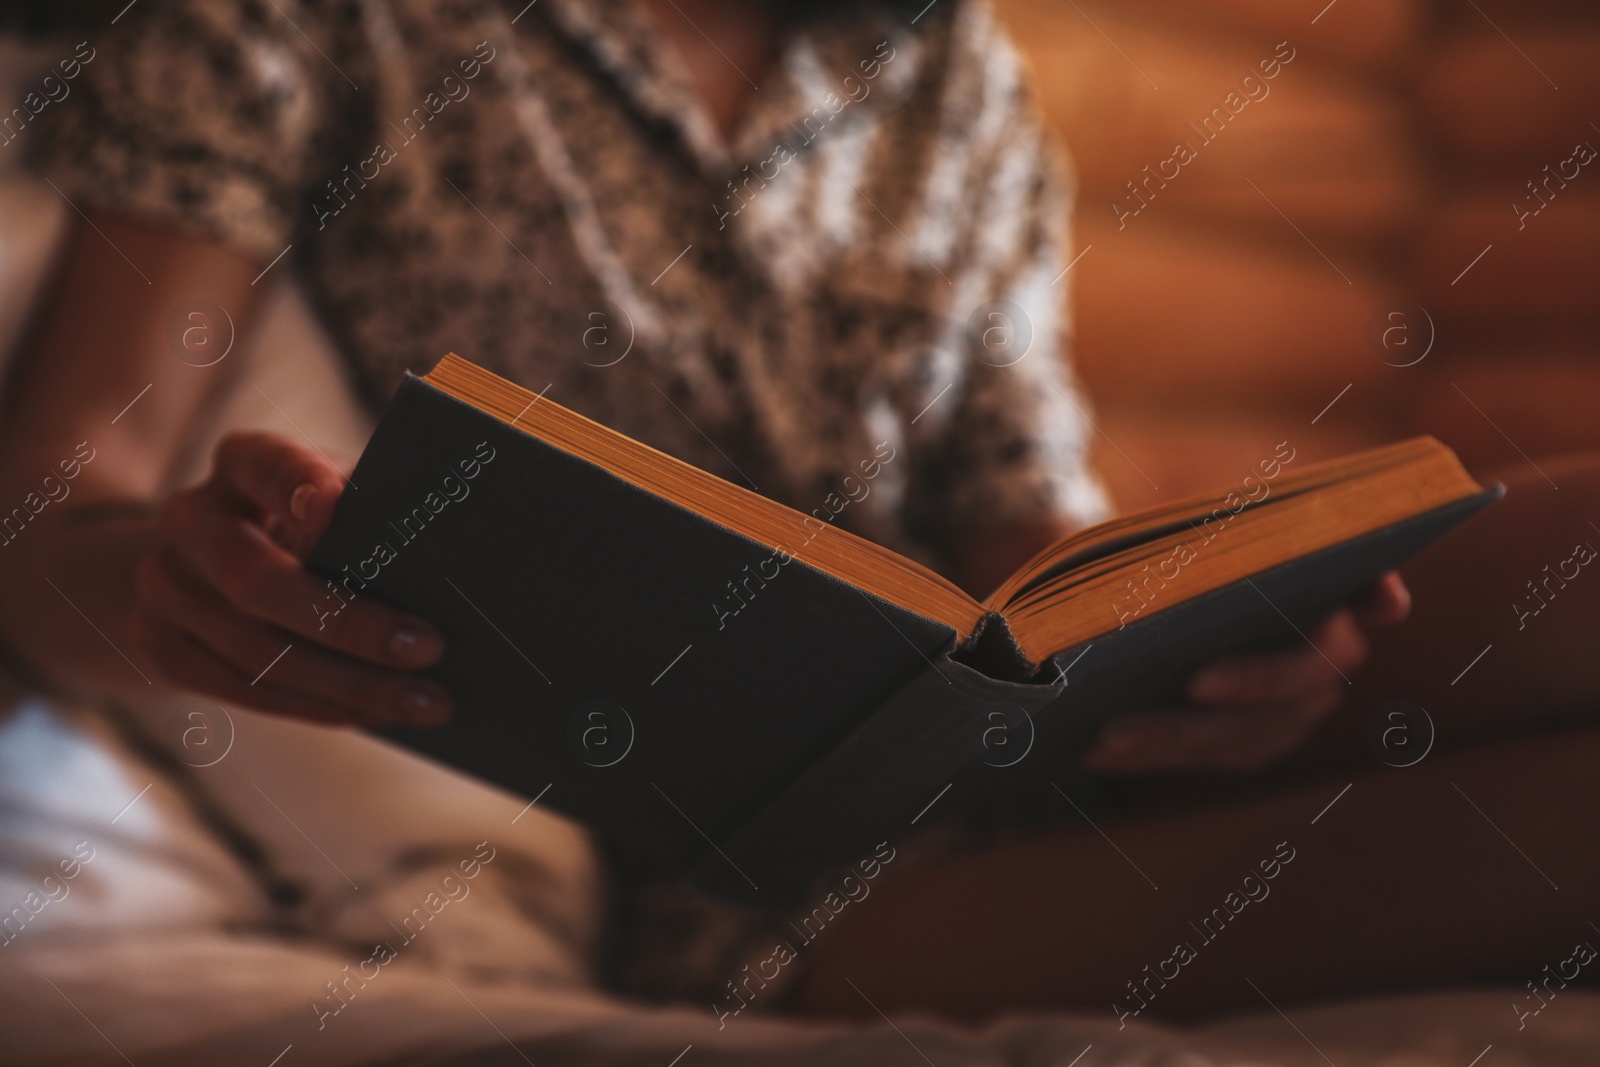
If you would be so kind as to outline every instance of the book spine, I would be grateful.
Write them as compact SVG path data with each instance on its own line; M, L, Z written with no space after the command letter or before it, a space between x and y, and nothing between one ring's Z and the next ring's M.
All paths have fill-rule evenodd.
M1004 745L1021 746L1031 735L1031 715L1058 698L1062 687L997 681L951 658L948 648L844 739L717 845L727 858L713 851L693 871L696 882L709 892L775 902L797 897L819 872L862 856L885 838L902 835L911 821L965 768L989 758L1011 759ZM728 862L728 857L757 884L754 892Z

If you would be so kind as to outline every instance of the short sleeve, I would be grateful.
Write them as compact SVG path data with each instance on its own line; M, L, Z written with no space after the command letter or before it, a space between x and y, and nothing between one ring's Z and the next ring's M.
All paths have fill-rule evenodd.
M281 252L290 240L309 179L316 129L326 118L320 74L310 69L296 26L269 5L218 0L167 0L130 9L115 33L79 46L75 78L64 79L68 93L35 120L28 164L80 209L93 205L154 222L175 225L227 243L252 256L269 258Z
M912 427L914 525L925 538L946 547L981 532L1059 518L1079 527L1102 521L1112 513L1109 498L1089 463L1093 425L1088 402L1075 388L1069 363L1070 331L1067 315L1070 202L1069 172L1063 151L1045 126L1021 61L984 4L967 4L958 19L958 42L952 50L952 82L968 114L966 143L948 146L946 158L965 158L960 181L948 182L958 253L946 269L953 292L950 317L932 357L929 406ZM948 381L948 393L932 395Z

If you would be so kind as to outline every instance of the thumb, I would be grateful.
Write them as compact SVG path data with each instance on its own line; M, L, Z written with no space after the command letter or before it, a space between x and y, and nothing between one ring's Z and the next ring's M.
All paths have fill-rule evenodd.
M216 450L215 481L240 506L253 513L266 532L287 551L303 559L331 521L337 501L347 484L344 473L321 453L278 435L259 433L236 433L224 438Z

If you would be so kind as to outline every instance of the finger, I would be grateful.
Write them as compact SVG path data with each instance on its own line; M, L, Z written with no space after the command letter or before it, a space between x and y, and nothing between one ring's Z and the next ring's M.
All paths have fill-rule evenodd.
M216 449L214 479L230 498L253 509L253 515L301 559L331 521L335 504L344 487L344 476L327 460L314 451L276 435L254 432L236 432L224 437Z
M1368 651L1367 642L1349 611L1339 611L1308 634L1306 642L1282 650L1220 660L1200 670L1191 679L1186 692L1198 704L1249 704L1289 701L1335 683L1348 683L1348 675L1365 661Z
M400 672L377 669L339 655L327 653L306 642L295 643L287 632L240 615L219 595L182 575L181 567L157 554L139 568L140 604L258 684L269 675L275 688L315 698L343 709L350 721L374 727L400 721L419 726L438 725L447 719L452 709L448 692L431 681Z
M415 669L435 662L443 652L443 635L426 622L372 598L349 594L349 601L334 592L254 523L209 503L203 494L193 494L168 506L173 515L165 520L169 542L189 546L185 557L207 583L241 611L305 639L368 662L405 669Z
M1340 681L1349 683L1348 675L1365 663L1370 651L1370 646L1352 611L1340 610L1310 632L1309 641L1310 646L1340 677Z
M1107 725L1082 762L1088 769L1105 774L1145 774L1186 770L1244 770L1262 767L1299 748L1315 727L1337 706L1342 694L1333 689L1293 704L1222 711L1173 710L1129 715Z
M269 668L277 688L302 693L352 710L363 725L378 726L399 722L418 727L438 726L449 720L454 706L446 689L426 679L385 672L310 645L294 644L281 649Z
M1412 595L1398 571L1390 571L1385 574L1351 605L1358 622L1365 627L1374 627L1394 625L1403 621L1409 615L1412 605Z
M205 694L235 705L326 725L351 725L351 718L348 710L302 695L281 690L268 683L253 686L243 674L165 620L143 612L136 612L133 618L134 641L165 678L186 689Z

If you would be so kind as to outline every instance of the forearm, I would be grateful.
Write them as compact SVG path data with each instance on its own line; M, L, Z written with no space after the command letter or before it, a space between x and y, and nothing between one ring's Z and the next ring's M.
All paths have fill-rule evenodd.
M33 680L70 695L101 698L148 694L161 681L135 650L128 628L135 600L134 575L138 561L155 540L155 518L150 508L97 503L75 506L69 501L47 506L21 529L7 528L9 539L0 544L0 641L12 663Z
M7 381L0 419L0 648L21 672L65 692L102 696L150 690L157 677L133 646L129 633L136 564L155 537L155 506L186 434L219 384L220 368L196 366L174 350L170 335L175 310L202 301L226 308L236 328L246 328L255 305L250 283L261 267L223 247L116 217L99 215L69 236L35 336L28 341ZM129 262L143 263L146 272L129 270ZM224 340L207 332L207 343Z

